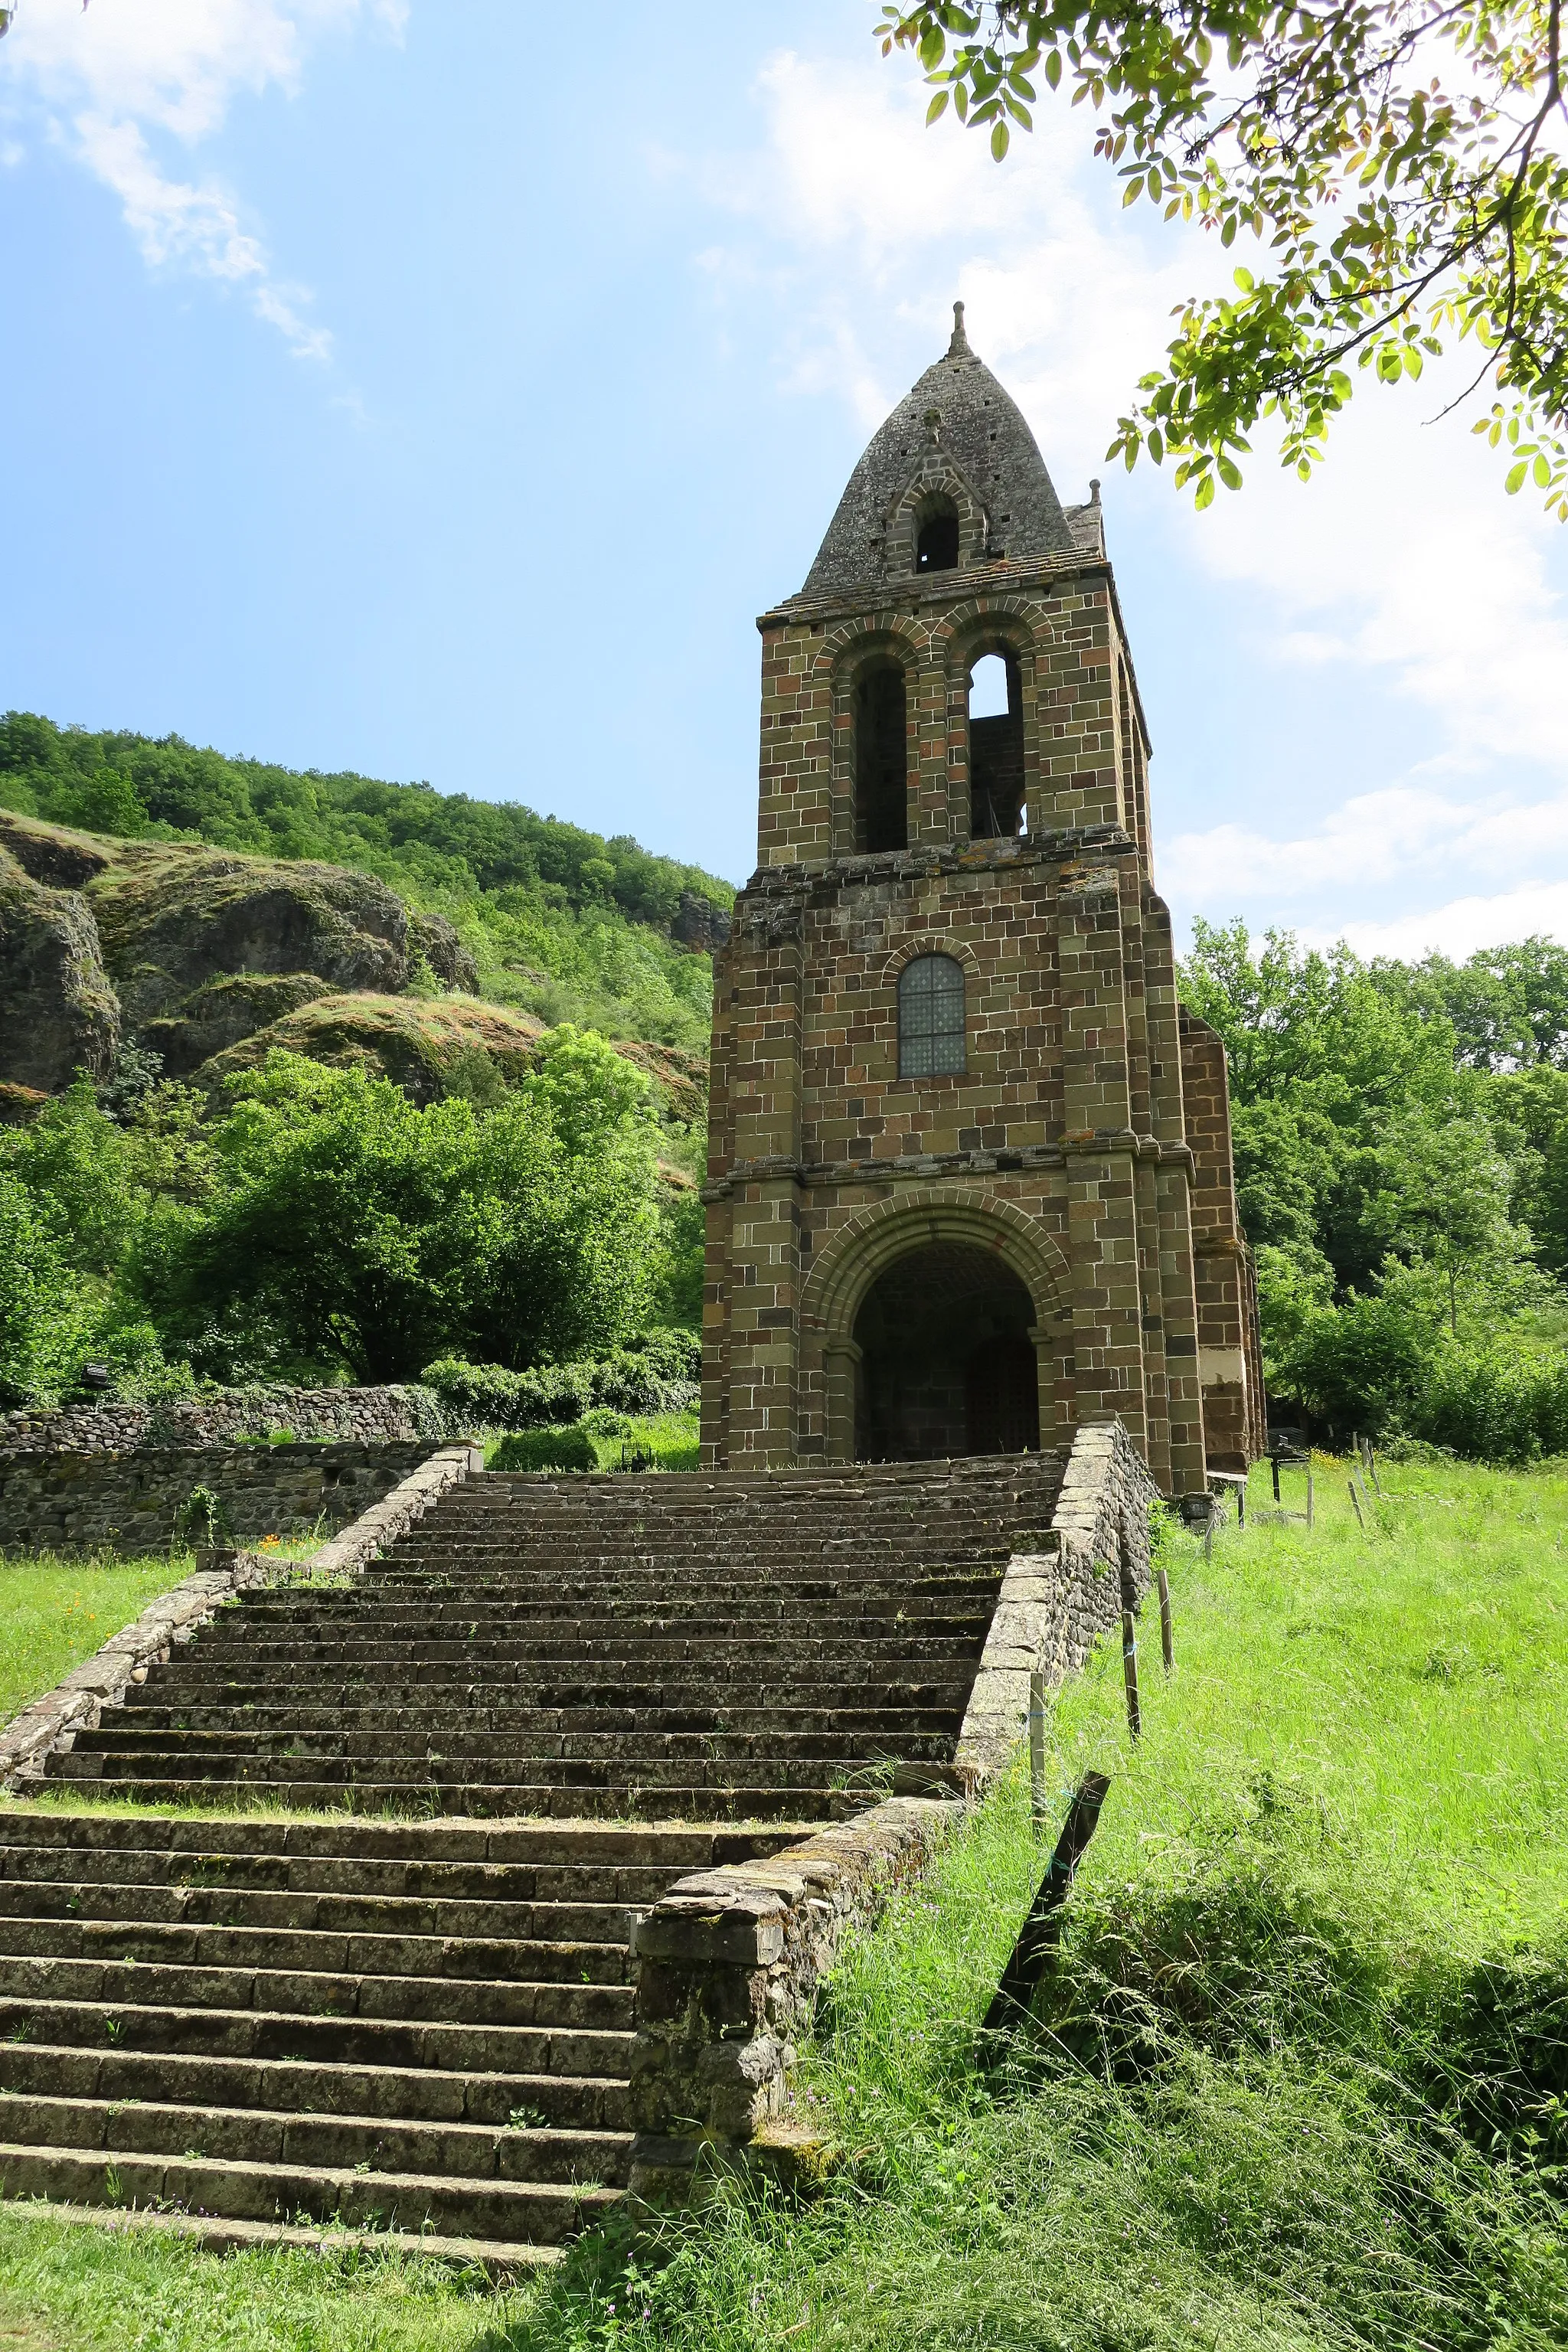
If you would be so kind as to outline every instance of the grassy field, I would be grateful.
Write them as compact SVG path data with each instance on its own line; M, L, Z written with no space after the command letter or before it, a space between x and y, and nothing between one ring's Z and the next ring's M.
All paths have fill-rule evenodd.
M134 1619L149 1601L181 1580L194 1565L188 1556L163 1554L121 1561L106 1558L79 1560L0 1555L0 1724L10 1718L24 1704L54 1687L63 1675Z
M57 2347L461 2347L461 2352L627 2352L638 2348L1049 2352L1270 2352L1545 2350L1568 2341L1568 1475L1391 1465L1364 1535L1324 1465L1319 1524L1223 1532L1208 1564L1184 1538L1171 1551L1179 1663L1167 1683L1152 1624L1142 1639L1144 1738L1127 1740L1118 1655L1102 1658L1059 1701L1048 1753L1053 1819L1086 1765L1113 1775L1100 1830L1078 1879L1058 1966L1031 2032L987 2045L977 2027L1042 1864L1020 1779L998 1789L923 1883L843 1958L802 2076L843 2160L826 2193L805 2210L728 2189L704 2219L587 2242L542 2283L485 2298L473 2283L375 2257L216 2256L101 2239L19 2209L0 2213L0 2311Z

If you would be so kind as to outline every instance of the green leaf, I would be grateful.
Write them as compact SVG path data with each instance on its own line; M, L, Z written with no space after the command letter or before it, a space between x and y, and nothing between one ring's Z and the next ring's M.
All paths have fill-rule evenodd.
M1538 488L1544 489L1550 487L1552 479L1552 469L1547 457L1542 453L1536 456L1532 467L1532 478Z
M1237 490L1242 487L1242 475L1233 462L1222 455L1217 461L1218 473L1221 479L1229 489Z
M1130 180L1125 189L1123 198L1123 208L1129 207L1136 201L1142 192L1143 183L1142 175Z
M928 127L936 121L945 110L949 101L949 91L944 89L938 91L931 100L927 110L926 122Z
M1516 494L1521 486L1529 468L1529 459L1521 459L1511 467L1505 480L1505 490L1510 496Z
M1194 508L1200 510L1205 509L1212 503L1215 489L1215 478L1212 474L1205 474L1198 484L1194 498Z
M1010 140L1009 129L1005 120L998 119L993 126L990 142L991 153L994 160L1000 162L1006 154Z
M1054 89L1059 87L1062 72L1062 63L1059 52L1054 49L1047 53L1044 62L1044 71L1048 84Z

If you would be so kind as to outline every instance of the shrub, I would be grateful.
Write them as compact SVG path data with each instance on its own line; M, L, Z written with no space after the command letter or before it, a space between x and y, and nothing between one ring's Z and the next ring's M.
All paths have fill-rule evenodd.
M476 1365L456 1358L441 1359L426 1366L421 1379L452 1413L479 1426L519 1430L575 1423L594 1408L604 1408L622 1415L683 1412L696 1398L700 1360L700 1344L689 1331L658 1330L605 1357L537 1367L519 1374L493 1365Z
M489 1466L494 1470L517 1472L589 1471L597 1468L597 1454L591 1436L580 1424L559 1428L529 1429L503 1437Z
M1505 1356L1489 1351L1453 1349L1439 1356L1405 1418L1411 1435L1467 1457L1516 1466L1568 1451L1568 1355L1544 1352Z

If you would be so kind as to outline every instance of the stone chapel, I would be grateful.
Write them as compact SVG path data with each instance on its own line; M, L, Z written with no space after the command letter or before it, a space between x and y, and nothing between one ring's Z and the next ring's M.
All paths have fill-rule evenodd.
M1097 484L1087 504L1063 508L1022 412L968 344L959 303L950 347L886 420L857 465L801 593L763 614L758 864L715 965L704 1329L703 1465L731 1470L1022 1452L1063 1444L1081 1423L1120 1416L1166 1495L1192 1494L1262 1450L1264 1405L1251 1262L1236 1213L1225 1054L1217 1035L1177 1003L1171 917L1153 887L1148 783L1149 737L1105 545Z

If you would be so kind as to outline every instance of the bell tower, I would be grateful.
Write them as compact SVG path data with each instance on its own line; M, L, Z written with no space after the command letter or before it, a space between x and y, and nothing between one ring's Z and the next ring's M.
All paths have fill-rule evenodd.
M1177 1005L1171 918L1152 887L1147 781L1149 739L1105 548L1100 499L1063 508L1022 412L968 345L959 303L950 347L887 419L857 465L801 593L763 615L758 864L715 965L702 1417L705 1465L759 1470L799 1461L913 1459L1063 1444L1080 1423L1120 1415L1167 1494L1201 1489L1212 1471L1240 1469L1262 1445L1262 1390L1251 1267L1235 1210L1225 1057L1217 1036Z

